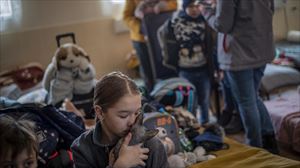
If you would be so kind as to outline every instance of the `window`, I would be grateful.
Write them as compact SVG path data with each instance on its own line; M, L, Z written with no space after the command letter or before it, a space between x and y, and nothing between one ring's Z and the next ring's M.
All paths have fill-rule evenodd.
M124 0L113 0L111 1L115 4L122 4L126 1Z
M0 17L8 17L12 16L11 0L0 0Z

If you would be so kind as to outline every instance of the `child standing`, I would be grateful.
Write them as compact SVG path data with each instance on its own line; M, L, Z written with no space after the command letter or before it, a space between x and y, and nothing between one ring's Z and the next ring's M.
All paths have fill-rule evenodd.
M173 17L170 21L166 22L159 31L160 44L162 45L164 64L169 67L175 69L179 72L179 76L185 78L191 82L196 88L198 100L198 104L200 105L201 115L200 123L205 124L209 122L209 102L211 86L211 81L213 78L213 50L214 46L213 35L213 31L207 25L202 15L196 0L183 0L182 9L177 16Z
M94 129L84 133L74 141L71 148L73 153L75 168L91 167L104 168L108 167L125 168L143 166L147 168L158 167L163 168L168 166L166 153L162 144L157 138L153 138L145 142L143 147L142 144L140 144L129 146L128 145L132 135L129 131L133 125L137 116L141 110L141 94L137 86L132 79L120 72L113 72L106 75L101 79L100 79L96 85L94 95L94 106L97 118L97 122ZM119 140L120 138L125 136L126 137L119 151L119 157L115 160L112 154L113 148Z
M37 165L38 145L37 138L34 132L33 124L30 122L25 120L21 120L17 121L11 117L6 115L0 115L0 142L1 146L0 151L0 167L7 168L7 167L20 168L36 168L38 164Z

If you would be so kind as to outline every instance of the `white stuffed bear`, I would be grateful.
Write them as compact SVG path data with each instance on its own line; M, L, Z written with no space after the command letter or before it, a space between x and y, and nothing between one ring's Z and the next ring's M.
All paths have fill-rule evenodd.
M47 104L55 105L60 102L67 98L72 100L74 94L83 94L88 93L92 90L94 86L95 70L93 66L90 62L89 56L87 54L82 48L75 44L67 43L57 49L51 63L48 66L45 72L43 80L43 86L48 92Z

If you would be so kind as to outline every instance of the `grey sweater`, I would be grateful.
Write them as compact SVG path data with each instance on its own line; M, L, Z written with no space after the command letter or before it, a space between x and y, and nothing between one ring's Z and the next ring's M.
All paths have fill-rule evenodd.
M275 55L274 50L272 19L274 11L274 4L273 0L217 0L217 5L215 10L207 10L205 17L209 23L209 25L219 32L218 37L218 59L221 69L226 70L241 70L259 67L273 60ZM224 34L227 34L225 40L224 39Z
M100 143L101 133L101 124L97 123L95 129L88 131L84 133L74 141L71 147L75 164L75 168L105 168L108 164L108 159L109 153L113 146L108 146ZM164 168L168 167L167 156L162 143L157 138L153 138L145 142L144 146L149 148L150 152L148 154L148 158L146 162L146 168Z

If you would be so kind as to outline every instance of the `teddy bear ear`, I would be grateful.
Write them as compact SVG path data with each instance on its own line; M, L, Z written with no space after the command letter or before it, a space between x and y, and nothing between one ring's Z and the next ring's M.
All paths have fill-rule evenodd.
M55 69L59 70L60 68L60 67L59 63L57 59L57 55L55 55L52 59L52 63L55 68Z
M86 59L90 62L91 62L90 58L84 49L79 46L75 44L74 45L73 49L72 47L74 53L75 52L79 52L79 56L80 55Z
M59 57L59 53L61 49L62 48L58 48L55 53L55 54L52 59L52 63L55 68L55 69L60 70L59 58L57 57Z
M85 58L90 62L91 62L90 57L88 55L84 55Z

